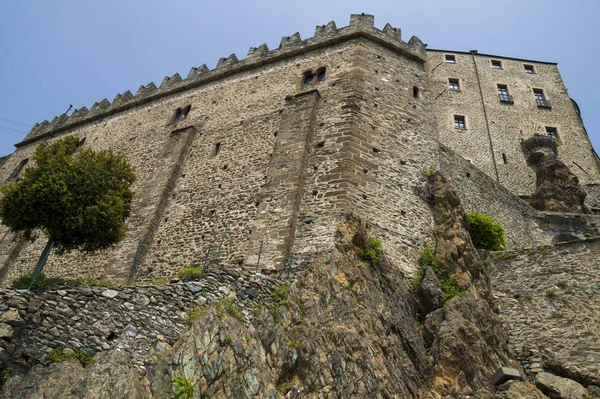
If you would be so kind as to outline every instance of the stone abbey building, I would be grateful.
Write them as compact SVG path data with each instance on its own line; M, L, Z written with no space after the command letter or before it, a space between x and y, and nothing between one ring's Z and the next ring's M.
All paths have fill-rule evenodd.
M128 237L113 249L93 256L76 253L50 257L45 274L66 277L96 277L117 281L166 279L186 265L218 262L265 272L300 267L331 251L340 213L353 212L368 222L370 234L384 241L387 255L406 272L412 273L419 252L432 234L431 212L418 195L428 170L439 169L450 179L468 210L489 214L505 226L509 248L550 244L559 236L589 237L592 214L581 215L567 223L562 215L535 211L526 201L536 188L535 171L528 166L520 143L536 134L552 136L558 146L558 157L578 178L587 195L587 207L593 211L598 208L600 165L587 135L576 103L569 97L556 64L469 52L430 50L416 36L402 42L400 30L387 24L382 30L375 28L373 15L352 15L348 27L337 28L334 22L316 28L314 37L302 40L298 34L282 38L279 48L270 51L265 44L250 50L242 61L233 54L220 60L213 71L204 65L191 69L185 80L177 73L157 86L152 83L116 96L112 102L105 100L36 125L0 168L1 179L6 183L16 180L38 143L70 135L79 136L84 146L122 150L136 169L135 204L128 226ZM46 240L30 243L13 239L9 231L0 244L0 283L4 285L33 269Z

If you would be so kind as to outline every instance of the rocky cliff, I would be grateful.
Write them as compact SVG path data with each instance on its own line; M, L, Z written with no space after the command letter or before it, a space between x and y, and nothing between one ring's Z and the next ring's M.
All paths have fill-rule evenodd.
M585 388L575 381L541 372L534 381L511 380L495 388L491 377L499 367L512 367L524 376L524 371L509 349L507 332L500 319L484 261L472 244L464 211L456 194L440 173L433 173L420 195L430 207L435 234L419 260L421 270L410 280L385 255L385 245L369 235L368 222L351 215L342 216L337 227L335 248L330 256L291 276L289 283L265 276L258 279L243 274L226 281L227 290L209 289L202 278L197 282L180 282L162 289L162 302L181 295L189 297L177 310L166 307L161 317L169 319L175 311L186 312L188 324L174 340L165 339L163 334L147 333L154 314L134 325L147 351L131 351L126 344L99 351L85 367L74 355L83 349L65 348L55 363L33 365L22 359L12 359L12 364L21 363L17 369L4 371L6 378L2 394L7 398L306 398L566 398L593 397L596 387ZM21 322L37 311L31 305L19 307L16 300L14 306L7 306L3 312L18 312ZM130 292L105 295L106 301L129 295L124 301L133 306L136 287ZM2 337L4 348L20 339L14 331ZM60 294L55 299L57 309L65 305L75 310L78 300L65 304ZM123 342L136 342L136 337L125 332ZM3 316L6 327L15 322ZM250 289L258 293L249 301ZM252 283L264 287L261 294ZM160 296L145 293L149 300ZM105 318L112 318L115 313L105 313ZM26 294L14 291L16 297ZM36 298L24 299L30 304Z

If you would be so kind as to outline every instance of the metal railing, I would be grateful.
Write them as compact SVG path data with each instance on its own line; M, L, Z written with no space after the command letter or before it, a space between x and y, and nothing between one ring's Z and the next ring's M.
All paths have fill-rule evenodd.
M508 94L502 93L500 93L498 94L500 102L504 103L508 103L513 104L514 102L513 96Z
M536 101L538 108L546 108L550 109L551 107L551 105L549 101L545 99L541 98L536 98Z

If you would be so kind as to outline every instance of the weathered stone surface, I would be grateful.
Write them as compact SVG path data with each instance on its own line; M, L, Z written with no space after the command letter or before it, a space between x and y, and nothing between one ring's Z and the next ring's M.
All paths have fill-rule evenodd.
M13 335L14 331L12 327L8 324L2 323L0 323L0 338L11 338Z
M586 385L600 383L600 336L600 303L597 298L600 285L600 276L598 272L598 260L600 256L600 239L588 240L565 243L555 247L541 247L507 253L503 252L491 257L492 267L491 280L496 301L500 310L500 316L510 338L509 345L512 352L523 365L527 373L536 373L543 370L550 371L556 370L559 374L576 380Z
M536 375L535 382L536 387L542 391L547 396L552 399L585 399L589 397L589 391L580 384L572 380L556 376L546 372L541 372Z
M420 287L419 293L420 305L425 315L443 306L444 302L444 293L439 286L439 281L432 268L428 267L425 271Z
M14 327L20 327L24 325L25 323L23 319L21 317L16 309L10 309L2 314L0 317L0 323L5 323L10 325Z
M545 211L583 213L587 212L584 205L586 193L579 185L579 179L564 163L557 158L556 140L544 135L535 135L528 140L523 142L522 146L529 166L533 168L536 174L536 189L531 198L530 205L536 209Z
M37 365L24 377L17 376L9 379L4 387L4 394L6 398L17 398L44 399L48 398L65 399L85 398L92 399L119 398L129 398L136 399L151 398L152 395L145 382L136 374L135 369L128 367L128 358L125 352L112 351L99 355L94 363L84 368L81 364L72 360L53 364L48 367Z
M111 289L109 289L102 292L102 296L109 298L115 298L118 294L119 296L119 292Z
M496 386L503 384L510 380L521 380L524 378L519 371L515 369L506 367L500 367L494 374L492 377L492 384Z
M499 386L497 392L493 396L494 399L546 399L547 397L532 384L528 382L511 380Z

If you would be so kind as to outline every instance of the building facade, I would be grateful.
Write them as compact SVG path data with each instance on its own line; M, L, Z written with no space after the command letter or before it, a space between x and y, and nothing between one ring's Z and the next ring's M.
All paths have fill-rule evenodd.
M526 165L520 143L535 134L546 134L555 138L560 148L559 157L579 178L581 184L597 184L599 170L596 155L585 130L577 104L570 98L555 63L540 62L481 54L475 51L467 53L437 50L428 50L428 70L440 141L459 154L516 194L525 196L531 194L535 187L535 174Z
M399 29L386 25L382 31L374 27L373 15L351 15L350 26L338 29L334 22L316 28L315 37L304 40L297 34L282 38L279 48L270 51L265 44L250 50L246 59L239 61L235 55L221 59L213 71L204 66L192 69L184 80L177 74L164 80L158 88L152 83L141 87L135 95L127 92L73 112L36 125L1 168L0 176L6 183L15 181L38 143L70 135L85 139L84 146L122 150L137 170L135 205L128 223L128 237L114 248L99 255L68 254L61 257L52 255L45 269L47 274L68 277L96 277L118 281L168 278L189 264L227 263L239 267L278 272L287 267L300 267L332 252L339 215L350 211L368 221L370 233L386 243L386 253L393 262L409 273L414 270L417 255L431 236L433 225L428 207L419 195L429 169L442 165L440 143L457 154L443 156L469 159L474 172L480 168L504 195L528 195L535 189L534 175L520 151L520 140L540 132L556 135L561 144L559 155L586 185L600 182L600 173L583 124L565 90L556 65L460 52L429 51L417 37L402 42ZM33 243L17 240L4 230L6 237L0 245L0 285L32 270L45 243L42 237ZM515 240L525 233L536 243L549 242L540 230L516 227ZM511 223L524 217L509 210L499 218Z

